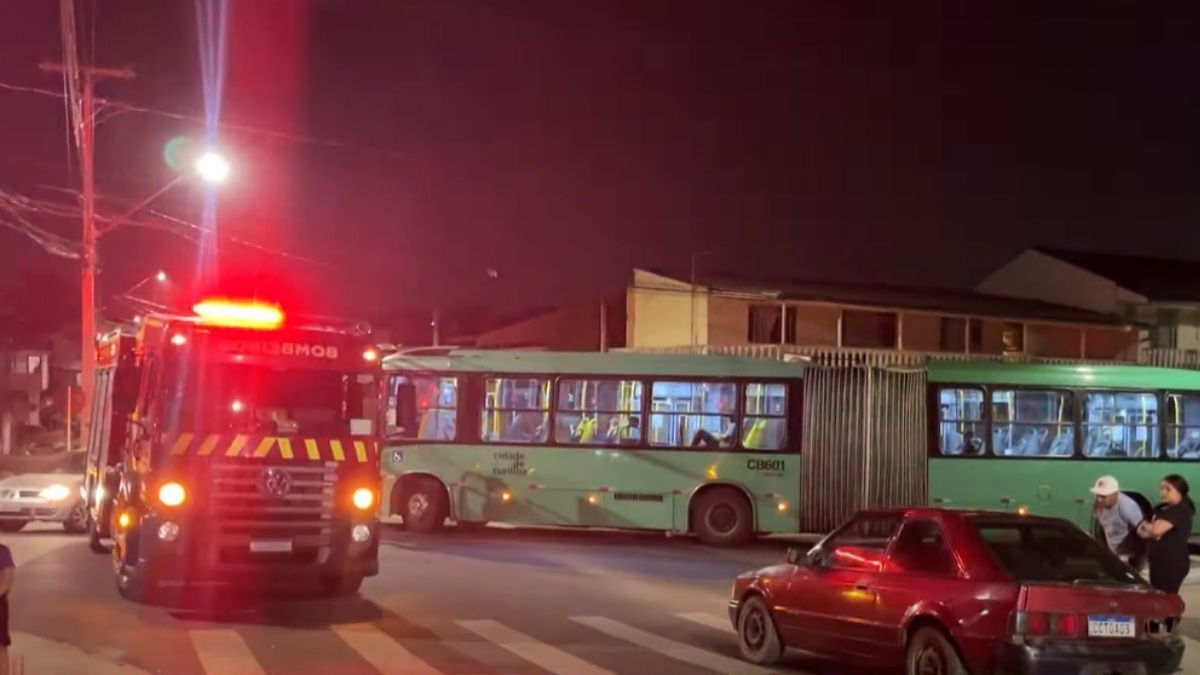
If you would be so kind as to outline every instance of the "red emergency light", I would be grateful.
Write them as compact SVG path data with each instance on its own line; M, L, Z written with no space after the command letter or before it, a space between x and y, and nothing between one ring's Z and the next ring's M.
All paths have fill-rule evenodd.
M273 330L279 328L284 320L284 314L278 306L260 303L255 301L245 302L222 299L209 299L197 303L193 308L194 313L199 317L202 323L207 325L255 330Z

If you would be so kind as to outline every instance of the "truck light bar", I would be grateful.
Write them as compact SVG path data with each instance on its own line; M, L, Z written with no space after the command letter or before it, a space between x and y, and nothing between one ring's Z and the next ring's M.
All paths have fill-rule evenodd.
M242 302L219 299L209 299L196 304L192 309L203 324L215 326L241 328L255 330L273 330L279 328L284 320L284 315L280 307L256 302Z

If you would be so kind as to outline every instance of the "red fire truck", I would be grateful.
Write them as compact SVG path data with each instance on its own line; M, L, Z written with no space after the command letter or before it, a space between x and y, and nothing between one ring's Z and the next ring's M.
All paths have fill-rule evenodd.
M318 587L328 594L356 593L364 578L378 573L378 500L380 481L378 430L375 425L380 376L379 355L363 330L341 330L289 320L278 306L213 298L195 305L193 317L149 316L142 319L132 352L138 383L125 430L120 461L112 464L111 481L96 480L89 498L97 523L93 538L112 537L111 553L119 592L133 601L147 601L163 590L215 584L278 590ZM95 465L89 462L89 475L105 470L98 453Z
M91 404L88 412L91 432L88 438L86 466L82 497L88 508L91 548L98 553L109 552L101 541L110 536L111 508L112 500L106 498L106 480L109 495L117 477L117 470L126 438L126 423L137 401L139 372L135 356L136 334L122 329L118 329L100 337L97 342L97 352Z

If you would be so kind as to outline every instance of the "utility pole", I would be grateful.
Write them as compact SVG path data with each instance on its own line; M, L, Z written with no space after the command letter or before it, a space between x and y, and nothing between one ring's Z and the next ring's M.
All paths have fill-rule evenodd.
M46 63L40 65L42 71L61 73L69 78L78 77L82 83L78 119L68 120L72 125L77 127L82 179L82 209L81 294L82 305L81 328L81 420L79 442L86 449L90 434L90 419L85 412L92 403L96 336L95 291L96 249L97 234L95 222L94 159L95 106L94 87L97 81L108 78L129 80L135 76L129 69L113 69L67 63Z

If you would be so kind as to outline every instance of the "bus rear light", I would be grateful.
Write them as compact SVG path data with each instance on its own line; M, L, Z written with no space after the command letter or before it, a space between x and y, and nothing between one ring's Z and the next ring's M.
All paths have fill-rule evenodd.
M192 309L202 323L208 325L256 330L273 330L279 328L284 320L284 315L280 307L256 302L241 302L218 299L209 299L196 304Z
M506 491L502 493L501 498L502 502L509 502L511 499L511 493Z
M158 499L164 505L170 507L176 507L182 505L186 500L187 494L185 488L180 484L176 482L169 482L162 485L158 492Z
M352 502L357 509L364 510L370 509L375 504L375 496L374 491L368 488L359 488L352 494Z
M176 334L171 337L171 344L175 346L182 346L187 343L187 338L181 334Z

